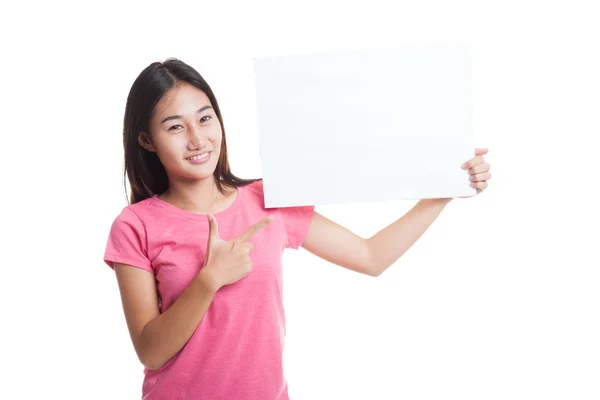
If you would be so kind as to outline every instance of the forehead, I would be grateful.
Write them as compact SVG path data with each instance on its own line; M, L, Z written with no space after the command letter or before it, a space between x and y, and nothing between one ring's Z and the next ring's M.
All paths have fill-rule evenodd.
M188 83L182 82L183 83L178 83L165 94L157 104L156 107L155 117L163 117L176 114L180 115L191 114L195 113L200 108L205 105L211 105L210 100L206 94L203 91Z

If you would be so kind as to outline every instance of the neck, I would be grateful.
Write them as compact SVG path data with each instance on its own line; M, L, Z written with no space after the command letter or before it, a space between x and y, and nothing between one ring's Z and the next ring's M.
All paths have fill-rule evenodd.
M159 196L161 199L187 211L201 213L205 214L212 213L225 196L218 189L216 185L214 175L201 180L189 182L174 181L170 181L168 189L164 193Z

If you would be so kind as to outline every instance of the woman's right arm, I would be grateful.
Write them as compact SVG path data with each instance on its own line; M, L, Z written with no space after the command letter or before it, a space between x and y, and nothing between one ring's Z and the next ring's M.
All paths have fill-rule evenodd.
M179 352L188 341L208 309L217 290L209 274L203 274L201 270L179 297L162 315L159 310L156 283L155 278L153 274L139 268L124 264L114 263L115 270L128 329L136 352L141 363L150 370L158 370Z

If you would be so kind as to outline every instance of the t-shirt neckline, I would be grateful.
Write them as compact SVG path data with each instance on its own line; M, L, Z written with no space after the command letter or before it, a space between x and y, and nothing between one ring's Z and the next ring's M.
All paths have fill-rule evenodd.
M182 209L171 204L159 198L157 193L152 196L153 203L158 206L169 211L185 218L197 220L207 220L207 214L203 214L190 212ZM243 186L239 186L241 187L236 187L237 194L232 204L231 204L225 209L215 213L212 213L213 216L218 217L222 217L230 215L235 213L239 207L241 203L241 198L244 192Z

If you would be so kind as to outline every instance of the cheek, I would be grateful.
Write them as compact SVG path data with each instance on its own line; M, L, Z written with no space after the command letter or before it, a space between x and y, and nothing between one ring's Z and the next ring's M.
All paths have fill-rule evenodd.
M160 144L160 149L157 153L160 159L163 164L168 164L177 163L179 158L181 158L181 146L173 140L165 141Z
M210 137L210 139L214 146L216 146L220 147L222 140L222 132L219 127L219 129L215 129L215 131L211 132Z

